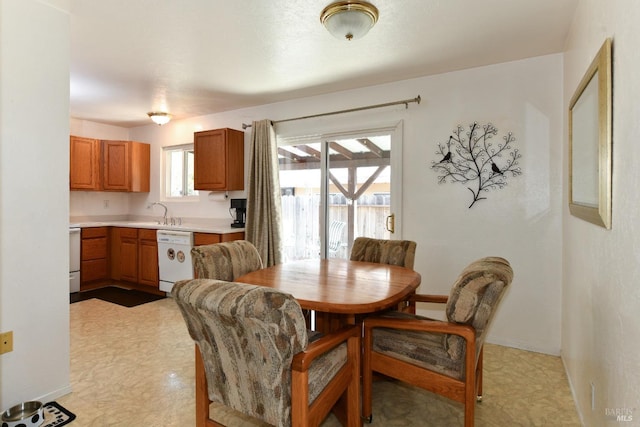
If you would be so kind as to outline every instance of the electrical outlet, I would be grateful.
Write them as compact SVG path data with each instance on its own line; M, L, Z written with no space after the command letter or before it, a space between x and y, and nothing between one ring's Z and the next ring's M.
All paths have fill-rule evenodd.
M0 334L0 354L8 353L9 352L13 351L13 333L14 332L11 331Z
M109 201L110 200L106 199L104 200L104 204L103 204L105 209L108 209L109 207Z

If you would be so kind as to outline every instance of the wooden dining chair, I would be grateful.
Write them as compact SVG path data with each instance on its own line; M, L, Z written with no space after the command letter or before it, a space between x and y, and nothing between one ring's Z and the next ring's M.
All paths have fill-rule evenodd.
M359 237L354 240L350 257L351 261L361 261L402 266L413 270L417 244L413 241L405 240L392 240L378 239L363 237ZM407 301L403 301L398 304L397 310L408 311L414 307Z
M356 261L372 262L384 264L395 265L413 269L416 249L416 242L407 240L394 240L376 239L363 237L359 237L354 240L349 260Z
M196 278L208 278L229 281L233 281L237 278L250 272L263 268L263 263L259 254L255 246L247 240L237 240L233 241L213 244L193 247L191 251L194 273Z
M512 279L513 272L507 260L497 257L487 257L474 262L464 269L454 284L449 296L414 295L411 301L446 303L447 321L439 321L399 311L388 312L381 316L369 317L364 320L363 367L363 416L372 421L372 377L375 372L412 384L464 404L464 426L470 427L474 425L475 400L481 400L482 384L483 344L492 319L497 307Z
M196 343L196 426L201 427L222 425L210 411L210 402L216 402L248 416L275 426L319 426L342 395L346 397L346 424L350 427L360 426L360 381L361 327L349 326L323 336L310 343L304 319L299 303L290 295L272 288L210 279L193 279L177 282L172 292L187 325L189 333Z

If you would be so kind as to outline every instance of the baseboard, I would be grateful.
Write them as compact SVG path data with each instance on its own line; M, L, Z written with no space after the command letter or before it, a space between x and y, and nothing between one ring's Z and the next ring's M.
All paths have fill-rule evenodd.
M48 402L53 401L60 397L64 396L72 392L72 388L71 385L68 385L64 387L46 394L39 397L34 400L36 400L42 402L43 404Z
M523 342L500 338L492 337L487 337L485 342L489 343L523 350L528 351L545 354L553 356L560 356L560 349L542 347Z
M585 421L582 411L580 409L580 407L575 389L564 358L561 352L560 356L565 373L571 393L575 408L582 426L586 426Z
M529 351L555 356L560 356L560 347L546 347L534 345L530 343L518 341L506 338L503 338L492 336L490 332L485 341L489 343ZM416 313L419 315L438 320L446 320L446 315L442 306L442 304L426 304L422 303L416 308Z

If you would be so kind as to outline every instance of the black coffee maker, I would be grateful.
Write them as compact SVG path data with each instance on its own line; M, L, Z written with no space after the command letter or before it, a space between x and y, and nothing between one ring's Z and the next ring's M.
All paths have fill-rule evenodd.
M232 228L245 228L246 206L246 199L231 199L231 209L235 209L235 217L233 222L231 225Z

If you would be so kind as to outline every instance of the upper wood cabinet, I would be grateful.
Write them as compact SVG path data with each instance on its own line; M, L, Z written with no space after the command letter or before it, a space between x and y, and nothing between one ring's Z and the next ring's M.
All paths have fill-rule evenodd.
M70 190L102 191L149 192L150 188L150 144L131 141L113 141L101 140L71 136L70 141Z
M94 139L70 136L70 190L101 190L100 169L100 149L101 145L99 140Z
M150 188L150 145L143 143L131 141L102 141L103 155L103 190L110 191L149 192Z
M244 190L244 132L225 128L194 133L194 188L198 190L219 191Z

